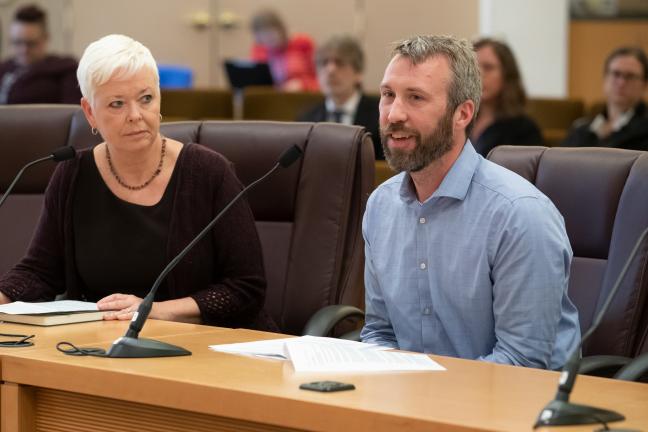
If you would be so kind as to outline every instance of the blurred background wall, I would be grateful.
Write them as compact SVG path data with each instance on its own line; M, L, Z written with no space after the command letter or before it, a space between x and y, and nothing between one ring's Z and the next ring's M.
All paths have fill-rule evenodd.
M248 22L254 12L264 7L271 7L281 13L291 33L301 32L311 35L317 44L332 34L348 33L360 38L367 55L365 89L376 92L393 42L416 33L451 34L467 38L490 35L503 39L511 45L519 61L528 93L535 97L579 97L587 102L601 98L601 61L613 47L623 43L634 43L648 48L648 1L632 0L423 0L113 0L0 0L0 23L2 27L1 56L6 57L8 44L6 33L13 12L20 5L37 2L49 12L52 51L80 56L88 43L108 33L124 33L139 40L149 47L159 63L184 65L193 68L195 86L200 87L227 87L221 62L226 58L246 58L253 41Z

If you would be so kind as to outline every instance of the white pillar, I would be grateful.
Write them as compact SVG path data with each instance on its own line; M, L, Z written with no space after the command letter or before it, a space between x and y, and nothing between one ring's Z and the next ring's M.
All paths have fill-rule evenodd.
M533 97L567 97L568 67L569 8L569 0L480 0L480 34L484 36L492 36L507 42L514 52L521 70L527 94Z

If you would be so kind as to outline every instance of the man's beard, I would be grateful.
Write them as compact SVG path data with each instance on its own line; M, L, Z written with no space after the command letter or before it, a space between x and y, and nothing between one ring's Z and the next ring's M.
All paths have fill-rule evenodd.
M439 159L451 150L454 136L452 126L453 110L448 110L444 116L440 119L437 126L430 135L422 136L417 130L405 128L403 123L397 123L389 124L387 128L381 128L380 132L382 144L386 160L392 170L399 172L403 171L410 172L417 172ZM388 135L395 132L403 132L411 135L415 138L416 142L415 148L410 151L399 149L390 149L387 143Z

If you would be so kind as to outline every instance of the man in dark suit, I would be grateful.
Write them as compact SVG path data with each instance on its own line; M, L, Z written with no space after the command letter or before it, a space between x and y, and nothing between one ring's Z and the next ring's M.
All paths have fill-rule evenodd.
M312 108L298 118L299 121L320 122L324 121L363 126L372 134L376 159L384 159L379 133L379 112L378 108L379 98L362 94L362 75L364 68L364 54L358 42L350 36L334 36L318 48L315 59L320 87L326 98L324 102Z

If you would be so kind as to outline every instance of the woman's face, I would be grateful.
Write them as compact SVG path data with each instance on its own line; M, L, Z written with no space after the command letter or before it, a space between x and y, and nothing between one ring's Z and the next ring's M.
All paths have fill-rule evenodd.
M272 27L267 27L269 28L264 28L256 32L255 36L257 43L271 50L277 50L281 48L285 45L284 37L282 33L279 29Z
M488 45L481 47L477 52L477 58L481 73L482 87L482 95L481 99L483 103L487 103L495 101L502 90L503 84L503 77L502 66L492 47Z
M83 97L82 102L82 107L91 126L98 129L105 141L111 145L111 150L124 151L137 151L153 143L159 134L160 118L160 96L158 87L155 83L155 73L148 68L143 68L131 76L125 77L116 72L108 81L95 89L94 96L94 101L92 105Z

